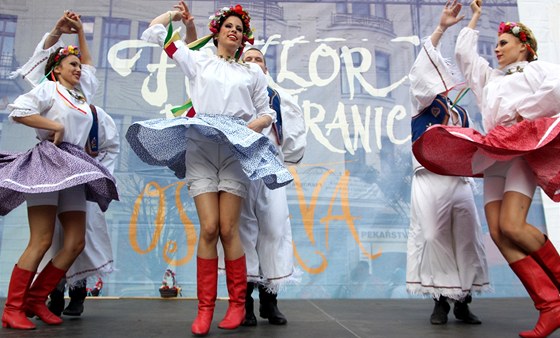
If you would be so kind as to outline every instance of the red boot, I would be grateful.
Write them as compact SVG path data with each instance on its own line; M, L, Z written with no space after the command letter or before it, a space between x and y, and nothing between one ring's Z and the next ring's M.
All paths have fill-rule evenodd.
M8 294L2 318L2 327L6 328L21 329L34 329L37 327L25 316L25 305L29 287L35 275L35 272L24 270L15 265L10 280Z
M519 333L519 337L528 338L546 337L560 327L560 296L557 289L548 276L535 260L530 255L509 265L519 278L532 299L536 308L540 313L538 321L533 330Z
M204 259L197 256L197 286L198 308L198 313L192 325L191 330L194 335L199 336L204 336L208 334L213 316L217 294L218 258L210 259Z
M552 281L556 286L559 291L560 289L560 256L551 241L545 236L546 241L542 247L536 251L530 254L534 259L542 268L548 275Z
M26 305L26 311L28 316L36 315L44 322L50 325L58 325L63 322L61 318L49 311L45 303L49 294L55 289L61 278L65 275L66 271L56 268L50 261L41 272L29 290Z
M227 286L229 297L229 305L224 319L219 323L218 327L222 329L235 329L241 325L245 318L245 302L247 287L247 282L246 259L244 254L243 256L235 260L225 260Z

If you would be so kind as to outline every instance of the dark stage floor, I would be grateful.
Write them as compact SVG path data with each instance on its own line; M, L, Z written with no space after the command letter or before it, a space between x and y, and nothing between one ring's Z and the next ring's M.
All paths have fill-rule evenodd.
M451 312L448 324L441 326L434 326L429 323L429 317L434 303L430 300L407 299L403 300L279 300L279 306L289 320L287 326L274 326L259 318L258 326L249 328L244 327L231 331L220 330L216 326L226 312L227 300L218 300L215 315L209 337L311 337L315 338L372 337L472 337L483 338L516 337L519 331L532 328L537 320L538 314L529 298L508 298L490 299L474 299L471 310L483 321L482 325L471 326L456 321ZM85 311L81 318L63 317L64 323L59 326L48 326L36 319L37 330L21 331L9 329L0 329L0 337L147 337L191 337L190 326L196 312L196 301L191 299L95 298L87 298ZM550 337L560 337L559 331ZM255 307L258 316L258 301ZM3 308L4 298L0 302Z

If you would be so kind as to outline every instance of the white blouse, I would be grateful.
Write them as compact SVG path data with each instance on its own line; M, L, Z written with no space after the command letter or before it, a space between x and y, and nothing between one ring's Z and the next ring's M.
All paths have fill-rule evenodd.
M247 63L230 62L217 56L197 51L192 51L182 42L175 42L178 50L173 54L173 58L189 80L191 100L195 109L198 113L227 115L241 118L248 122L257 117L268 115L275 121L276 113L269 106L266 77L258 65ZM163 46L167 31L163 25L157 24L147 29L142 36L143 40Z
M514 125L518 114L525 119L532 120L541 117L550 117L560 112L560 66L542 61L520 62L508 65L502 70L491 68L486 60L478 55L477 47L479 32L466 27L461 30L458 37L455 52L458 64L475 96L483 117L483 123L486 133L498 125L507 126Z
M73 97L66 88L57 82L49 81L44 81L29 92L25 94L20 95L13 103L8 105L9 117L23 117L38 114L46 118L60 123L64 125L65 130L63 141L82 147L85 146L93 121L93 117L89 105L87 101L79 100ZM35 128L38 139L42 141L48 139L53 131Z
M47 39L50 33L45 33L42 39L37 45L31 58L22 66L11 74L11 77L21 76L26 80L34 87L38 85L43 81L47 81L44 77L45 66L51 53L55 52L57 48L66 46L61 38L52 46L46 49L43 48L45 40ZM96 69L94 66L86 64L82 64L82 73L80 79L80 88L89 102L92 100L99 86L99 83L96 77Z
M425 108L431 104L438 94L444 93L460 85L463 80L459 73L459 69L442 56L439 50L432 44L431 37L426 38L418 55L408 75L411 83L410 90L410 96L413 109L412 116L416 116Z

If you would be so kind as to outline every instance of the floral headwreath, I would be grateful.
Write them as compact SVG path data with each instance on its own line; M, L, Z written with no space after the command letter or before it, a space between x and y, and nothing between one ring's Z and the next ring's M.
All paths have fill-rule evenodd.
M56 64L57 64L64 58L69 55L74 55L78 57L79 58L82 56L78 47L73 45L68 45L67 47L61 48L57 54L54 59L55 63Z
M44 77L39 81L42 82L46 79L48 79L56 82L57 80L53 71L57 66L59 66L61 61L69 55L74 55L81 59L81 55L80 51L78 47L73 45L69 45L65 47L61 47L58 51L54 56L54 62L50 63L50 58L53 56L50 53L49 61L47 61L47 65L45 67L45 73ZM48 70L47 67L51 67Z
M241 19L244 27L243 32L243 43L248 42L248 41L252 44L254 39L250 25L250 18L249 14L241 5L237 4L237 5L229 7L224 7L216 11L215 14L209 17L210 21L208 25L210 30L213 34L217 34L219 30L220 24L221 22L233 14L237 14Z
M533 59L537 59L536 48L536 42L532 33L530 30L526 29L517 23L515 22L501 22L498 29L498 34L500 35L505 33L509 33L513 35L519 39L523 44L525 44L530 53L533 55ZM535 47L531 46L534 45Z

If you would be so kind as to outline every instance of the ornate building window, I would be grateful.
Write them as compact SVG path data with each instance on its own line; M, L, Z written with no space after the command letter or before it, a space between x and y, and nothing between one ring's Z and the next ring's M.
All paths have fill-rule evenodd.
M113 18L103 18L103 30L100 50L99 67L102 68L107 68L107 55L110 48L115 44L121 41L130 39L131 21L127 19ZM129 56L127 55L122 55L123 59ZM126 51L122 51L123 53Z

